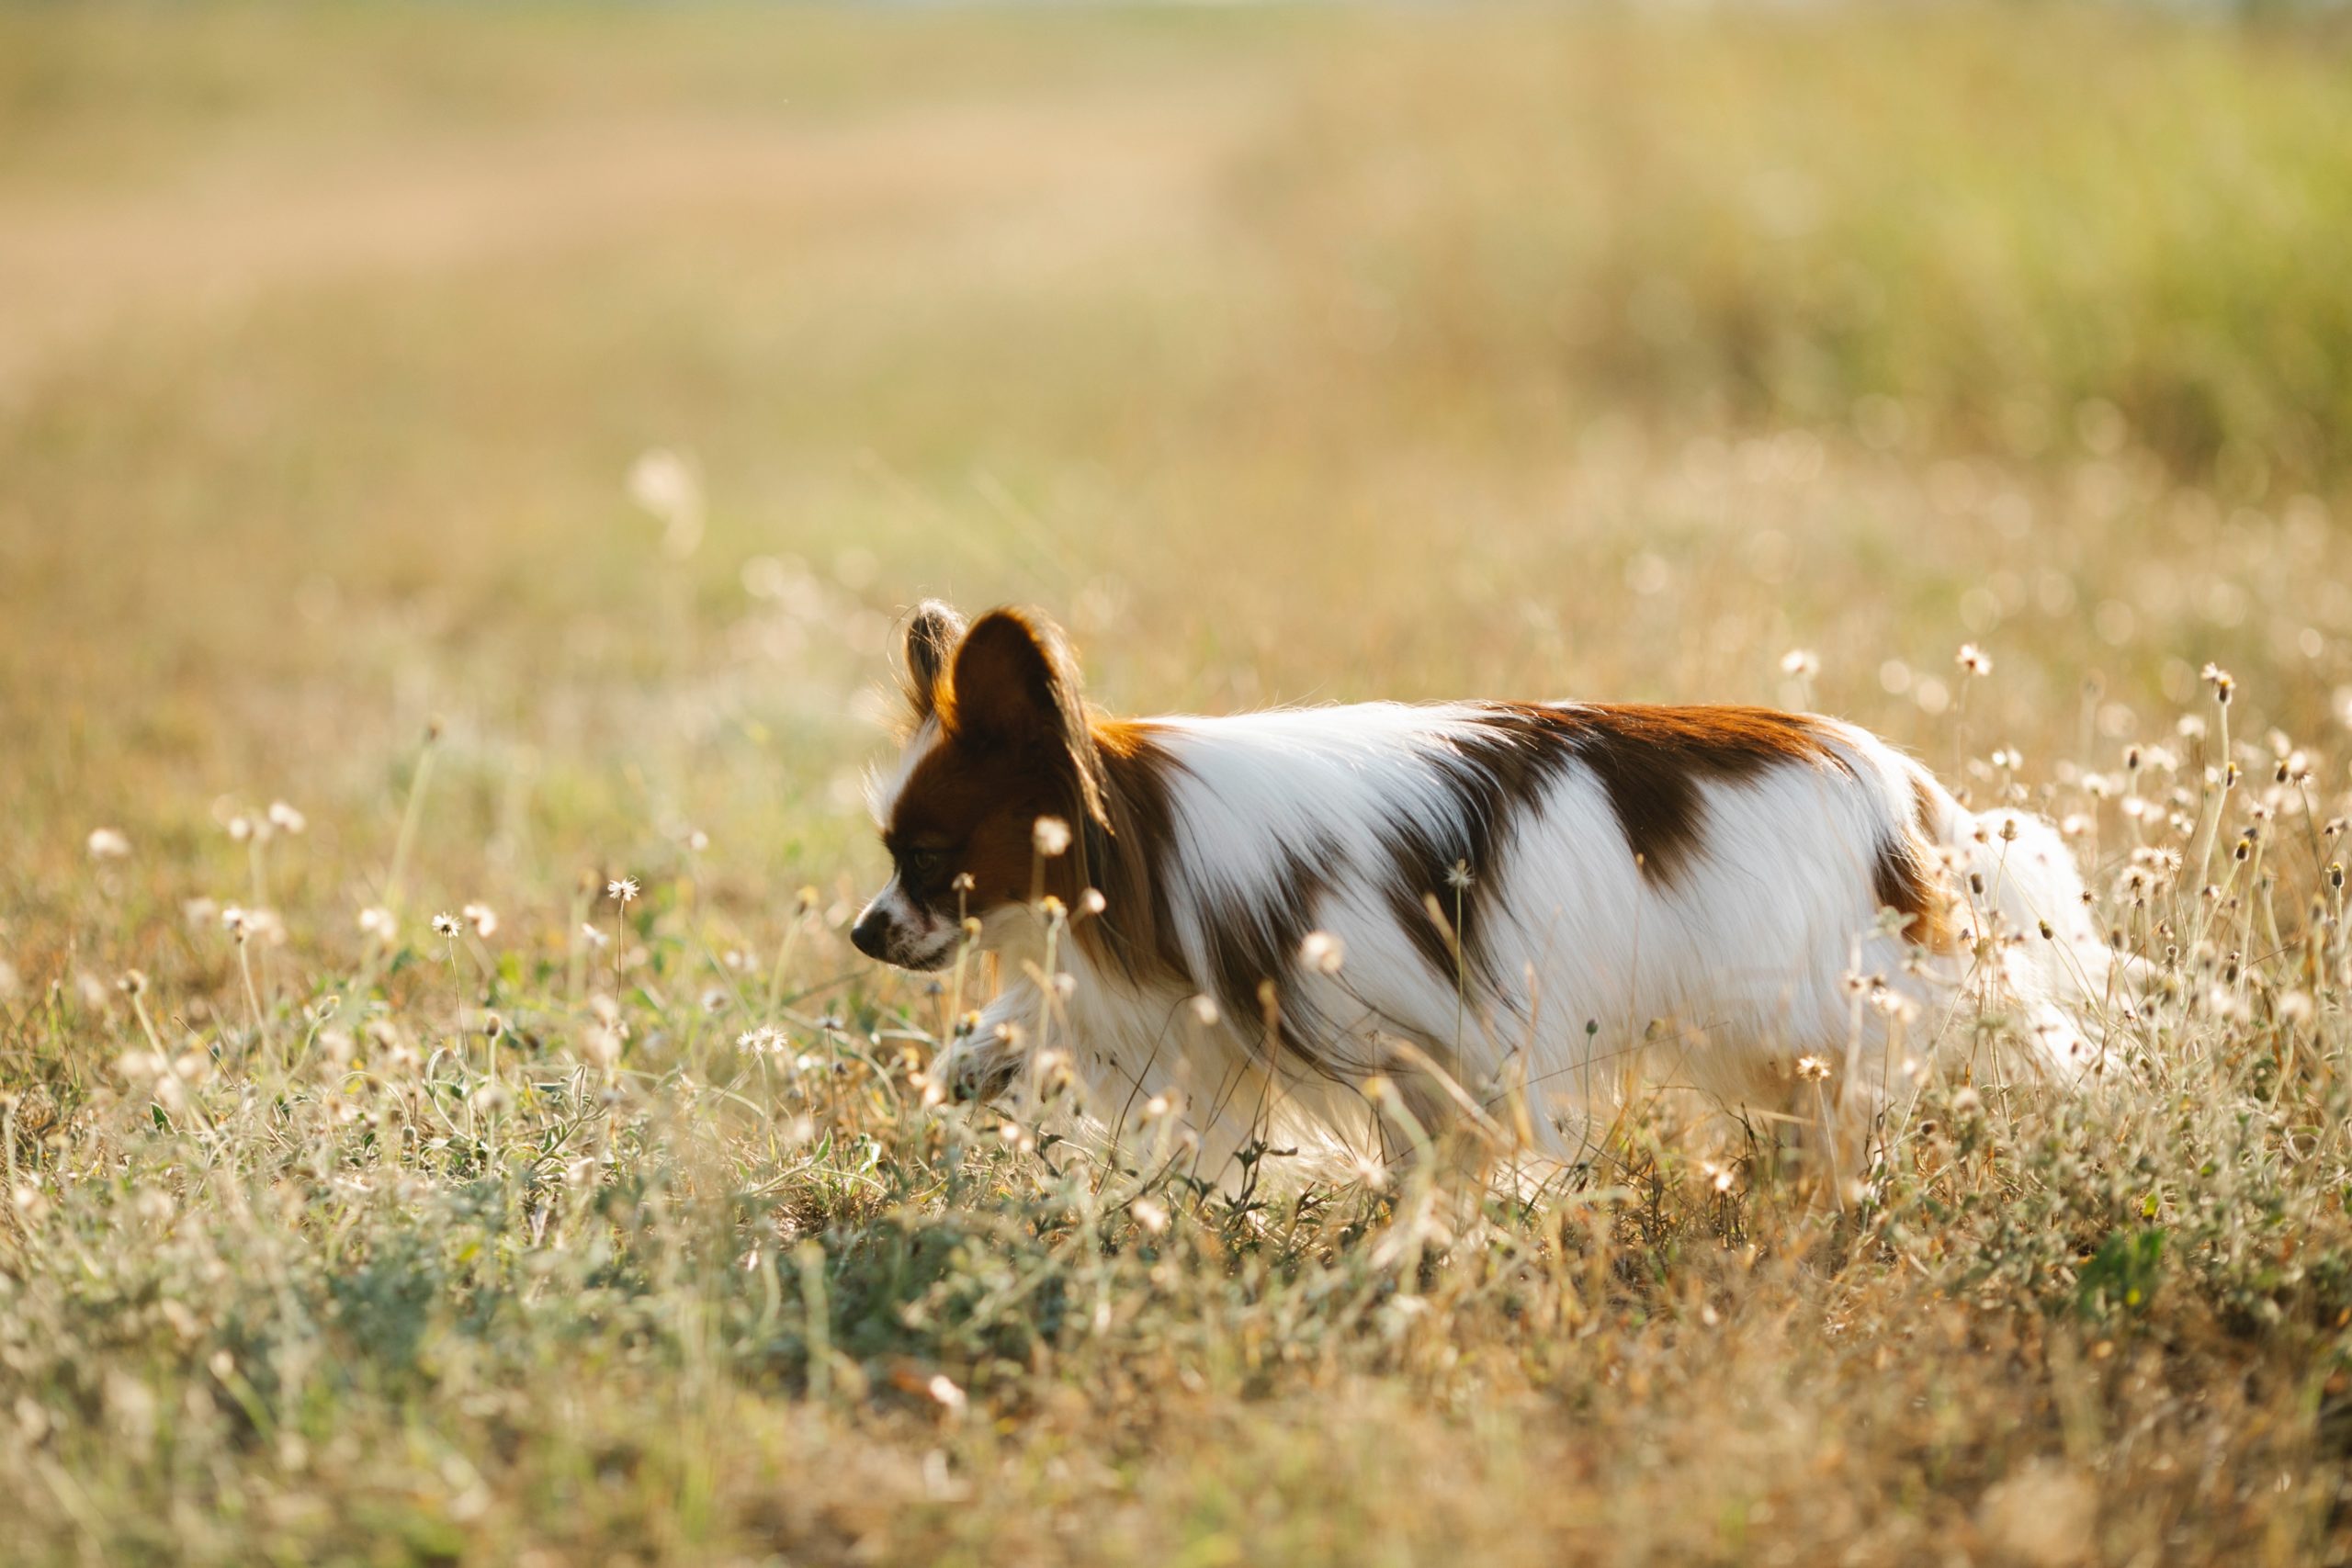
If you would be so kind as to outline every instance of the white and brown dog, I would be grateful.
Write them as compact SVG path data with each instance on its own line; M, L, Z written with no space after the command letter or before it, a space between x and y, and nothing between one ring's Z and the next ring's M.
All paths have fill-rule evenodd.
M1986 1009L2015 1021L2007 1036L2052 1077L2070 1080L2096 1059L2077 1021L2110 968L2071 857L2047 822L2012 811L1971 814L1916 762L1865 731L1832 719L1751 707L1495 702L1329 706L1210 717L1112 720L1088 707L1065 638L1038 615L998 609L971 625L934 602L915 612L905 634L906 746L873 795L895 874L854 926L860 951L909 970L942 970L969 949L1000 954L1007 983L933 1067L961 1095L995 1100L1051 1071L1081 1082L1091 1115L1113 1128L1148 1101L1181 1106L1212 1166L1257 1139L1343 1157L1394 1145L1363 1088L1383 1078L1414 1120L1511 1126L1554 1157L1578 1157L1595 1112L1624 1089L1632 1066L1765 1114L1883 1100L1906 1067L1982 1043Z

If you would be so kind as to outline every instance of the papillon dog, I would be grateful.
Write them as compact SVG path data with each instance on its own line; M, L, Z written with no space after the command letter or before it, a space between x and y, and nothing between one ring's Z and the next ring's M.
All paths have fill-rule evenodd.
M1639 1079L1695 1088L1727 1110L1803 1126L1831 1105L1877 1107L1937 1062L2002 1041L2039 1076L2068 1082L2098 1064L2084 1024L2111 966L2070 854L2049 823L2016 810L1971 813L1915 761L1851 724L1757 707L1493 701L1378 703L1127 721L1091 708L1065 637L1041 615L999 608L970 623L933 601L905 624L905 746L870 792L894 874L854 922L852 940L869 957L978 987L978 953L997 956L998 994L958 1024L929 1078L957 1098L989 1101L1069 1087L1096 1130L1114 1133L1145 1115L1182 1118L1211 1168L1254 1145L1358 1161L1468 1127L1571 1161Z

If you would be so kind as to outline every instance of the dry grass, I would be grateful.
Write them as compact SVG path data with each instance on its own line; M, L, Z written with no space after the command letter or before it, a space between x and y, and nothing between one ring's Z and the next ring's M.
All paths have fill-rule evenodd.
M2352 87L2340 32L2059 10L1638 19L1350 13L929 14L358 9L0 13L0 1504L20 1562L2292 1562L2345 1556L2352 1269L2340 849L2352 620L2341 535L2352 398ZM1813 701L1910 744L1982 801L2018 791L2077 824L2107 918L2166 969L2164 992L2121 1032L2131 1081L2075 1104L1941 1080L1837 1207L1710 1156L1675 1106L1643 1103L1578 1190L1442 1246L1431 1191L1136 1190L1035 1139L919 1105L939 1002L851 954L840 926L876 862L854 800L889 619L922 593L1042 603L1077 628L1101 697L1127 709L1476 693ZM702 537L670 550L622 477L660 445L692 451L708 500ZM2189 851L2222 755L2208 660L2237 677L2208 898L2164 853ZM471 901L498 911L494 932L427 927Z

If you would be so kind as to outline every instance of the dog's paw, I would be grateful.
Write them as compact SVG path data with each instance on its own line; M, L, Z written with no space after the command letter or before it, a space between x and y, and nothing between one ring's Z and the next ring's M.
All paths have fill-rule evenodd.
M956 1043L936 1059L929 1074L951 1103L989 1105L1010 1098L1022 1074L1023 1058L1003 1042L967 1040Z

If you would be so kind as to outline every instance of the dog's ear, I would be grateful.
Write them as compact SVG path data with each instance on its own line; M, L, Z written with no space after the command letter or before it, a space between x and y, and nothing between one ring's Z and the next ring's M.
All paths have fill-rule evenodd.
M966 622L951 606L934 598L920 604L906 624L903 641L902 688L916 728L936 713L940 691L956 648L966 635Z
M1077 664L1065 637L1051 621L1023 611L999 608L975 621L956 650L941 712L944 728L959 740L1032 752L1069 770L1079 809L1098 822L1104 820L1102 763L1088 721Z

